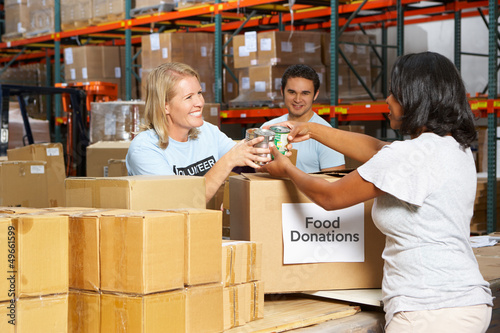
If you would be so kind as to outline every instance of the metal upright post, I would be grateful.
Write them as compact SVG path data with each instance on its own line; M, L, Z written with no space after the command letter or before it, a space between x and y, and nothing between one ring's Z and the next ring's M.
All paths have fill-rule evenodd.
M397 0L397 55L398 57L404 54L404 15L403 6L401 2L401 0Z
M54 29L56 37L54 43L54 72L55 74L54 81L56 84L61 82L61 66L60 43L60 39L59 35L61 31L60 3L60 0L55 0L54 5L54 11L55 9L54 18L55 25ZM55 119L61 118L62 103L60 95L55 95L55 109L54 111L55 115ZM54 128L55 142L62 142L61 127L55 124Z
M456 67L459 72L461 71L461 11L456 11L454 15L454 63Z
M52 95L46 95L45 97L46 119L48 121L51 141L53 140L52 134L55 128L53 121L52 112ZM46 76L45 85L47 86L51 86L52 82L52 73L51 58L47 49L45 60L46 58L45 64L46 62Z
M338 31L339 33L338 24L338 14L339 0L331 0L331 16L330 20L331 24L330 31L330 105L335 106L338 104L338 60L339 56L338 51ZM331 117L330 124L331 122L332 127L338 127L338 123L336 117Z
M130 13L131 9L131 0L125 0L125 18L126 22L125 27L125 90L126 100L128 101L132 99L132 88L131 90L132 84L132 54L131 31L130 24L131 17Z
M496 180L497 130L497 116L496 112L488 113L488 166L487 189L487 232L490 233L496 231L496 222L497 218L496 209L496 199L497 195ZM488 79L488 99L495 99L497 95L497 28L497 5L496 0L489 0L489 46Z
M221 15L219 12L219 7L222 0L216 0L215 3L215 47L214 51L215 63L215 103L222 103L222 50L222 20Z

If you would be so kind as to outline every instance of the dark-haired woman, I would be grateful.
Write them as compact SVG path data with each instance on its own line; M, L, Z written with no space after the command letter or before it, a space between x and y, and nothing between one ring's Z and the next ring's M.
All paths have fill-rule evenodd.
M492 297L488 282L483 279L468 240L477 182L475 165L470 146L476 135L473 119L462 80L454 65L446 58L436 53L426 52L406 55L397 59L391 74L391 93L387 100L391 128L400 130L402 134L411 136L409 140L387 143L366 135L343 131L312 123L283 123L291 128L289 139L291 143L311 139L315 139L335 150L364 164L337 182L329 182L306 174L294 167L286 157L282 156L272 147L274 160L260 169L276 176L289 177L311 200L327 210L340 209L375 198L372 214L374 222L387 239L383 255L385 262L382 288L387 332L486 332L491 318Z

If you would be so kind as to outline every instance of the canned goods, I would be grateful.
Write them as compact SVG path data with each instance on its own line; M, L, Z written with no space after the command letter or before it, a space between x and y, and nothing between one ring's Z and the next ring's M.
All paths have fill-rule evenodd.
M271 126L269 129L275 133L274 139L274 143L276 147L280 153L284 154L287 152L288 136L289 132L290 134L290 129L284 126Z
M245 139L248 141L253 139L257 137L257 135L255 133L256 130L259 130L259 128L250 128L246 130L246 134Z
M269 130L257 128L251 128L246 130L246 140L248 141L258 137L263 136L264 140L254 145L255 148L268 148L270 142L274 142L274 138L275 134L274 132ZM267 157L271 157L271 155L269 154L260 154L259 156ZM260 162L256 161L255 163L261 166L265 164L264 162Z

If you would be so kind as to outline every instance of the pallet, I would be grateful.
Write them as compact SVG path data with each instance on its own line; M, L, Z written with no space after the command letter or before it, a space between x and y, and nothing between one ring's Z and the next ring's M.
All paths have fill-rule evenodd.
M84 20L76 20L72 22L68 23L61 24L61 29L62 31L66 31L78 29L90 26L92 25L92 20L90 19L86 19Z
M146 15L156 14L165 12L169 12L174 10L175 6L174 4L160 4L158 5L150 6L138 8L131 9L130 12L130 16L133 17L141 16Z
M19 33L16 32L14 33L3 34L2 37L2 41L5 42L10 42L18 40L24 39L24 35L23 33Z
M295 295L267 295L264 304L264 318L246 324L242 326L227 330L225 333L238 333L257 332L262 333L281 332L321 323L330 320L348 317L354 315L360 311L359 306L350 306L345 303L310 299Z
M91 25L98 25L103 23L107 23L124 20L125 18L125 13L117 13L113 14L107 14L102 16L94 17L91 20Z
M48 29L43 29L35 31L31 31L24 33L24 38L32 38L46 35L54 33L54 29L50 28L46 28Z

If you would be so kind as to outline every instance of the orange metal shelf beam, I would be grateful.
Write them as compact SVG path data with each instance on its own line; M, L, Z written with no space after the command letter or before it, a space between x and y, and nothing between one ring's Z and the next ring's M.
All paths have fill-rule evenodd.
M329 121L332 118L336 118L339 122L348 121L381 121L386 120L386 116L389 112L388 106L382 101L371 102L369 101L365 103L360 101L353 104L341 104L336 106L320 105L313 106L313 110L318 114L324 117ZM268 120L285 114L287 110L283 108L260 108L258 109L236 109L221 111L221 122L226 124L237 123L243 124L256 123L262 123ZM490 113L496 112L500 116L500 100L492 99L477 99L473 98L469 100L471 108L476 117L486 117Z

